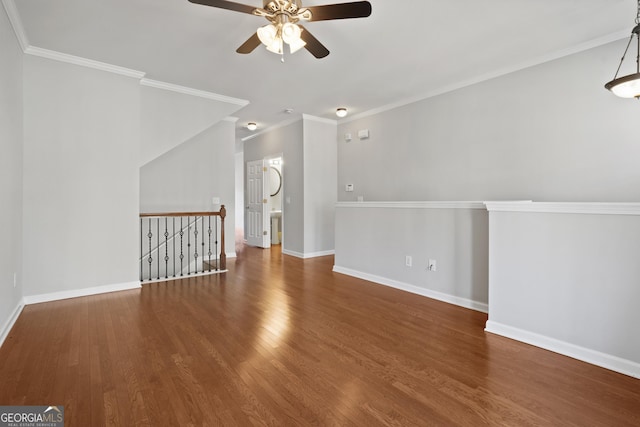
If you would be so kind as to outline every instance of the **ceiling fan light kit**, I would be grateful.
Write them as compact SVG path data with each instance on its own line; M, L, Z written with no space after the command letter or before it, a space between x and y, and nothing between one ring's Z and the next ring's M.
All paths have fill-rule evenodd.
M624 98L635 98L640 99L640 0L638 0L637 16L635 20L636 26L633 28L631 36L628 43L613 80L605 84L605 88L609 90L617 96ZM618 77L621 68L634 37L636 38L637 45L636 68L635 73L630 74L622 77Z
M192 3L230 10L262 17L268 20L268 24L257 29L255 33L235 51L242 54L249 54L262 43L268 51L284 56L284 44L288 44L291 55L304 47L316 58L323 58L329 54L329 50L298 22L303 21L312 22L317 21L368 17L371 13L371 4L367 1L363 1L306 7L302 7L301 0L263 0L263 7L260 8L224 0L188 0Z

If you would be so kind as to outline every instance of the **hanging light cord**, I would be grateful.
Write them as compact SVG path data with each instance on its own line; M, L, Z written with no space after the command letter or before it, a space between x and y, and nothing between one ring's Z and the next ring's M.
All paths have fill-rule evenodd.
M617 79L617 77L621 68L629 48L633 40L634 36L639 37L637 57L636 60L637 65L636 72L640 74L640 0L638 0L637 15L635 19L636 27L632 31L632 33L626 48L623 55L621 59L613 80Z

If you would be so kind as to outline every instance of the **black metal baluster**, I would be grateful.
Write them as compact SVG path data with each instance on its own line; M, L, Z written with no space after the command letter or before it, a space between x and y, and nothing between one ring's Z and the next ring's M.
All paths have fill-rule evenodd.
M144 219L140 218L140 280L142 283L143 279L143 262L142 264L143 256L143 230L142 232L143 224L143 220Z
M187 262L188 274L186 275L190 275L190 255L191 245L190 241L191 229L190 216L187 216L187 222L188 226L187 233L188 238L187 251Z
M149 218L148 221L148 235L147 233L149 244L148 262L149 270L149 280L153 279L152 278L152 264L153 260L152 255L152 240L153 234L151 230L151 218Z
M160 238L160 219L159 217L156 219L157 223L157 234L156 236L157 240L157 244L156 248L158 253L159 258L160 251L159 236ZM158 258L157 265L157 278L159 281L160 277L160 263Z
M168 277L168 259L169 261L168 252L168 236L169 236L167 223L168 219L169 218L165 217L165 234L164 232L165 240L165 279L169 278Z
M205 263L204 265L205 259L205 241L204 230L205 226L204 217L205 216L201 217L202 223L201 227L203 234L203 235L201 239L201 252L200 250L201 258L202 271L204 274L205 270Z
M183 237L184 233L183 224L183 218L181 215L180 220L180 265L181 267L180 276L183 276L183 262L184 258L183 249Z
M198 219L199 218L195 217L194 224L194 255L195 269L194 273L198 274L198 268L197 264L199 255L198 252L198 229L197 225Z
M217 218L216 218L214 230L215 232L214 248L215 254L216 270L217 272L220 268L219 260L218 256L219 252L218 247L218 222Z
M212 232L211 227L211 216L208 216L208 248L209 246L208 255L208 262L209 266L208 271L211 272L211 254L212 256L211 247L211 236Z
M175 217L173 217L172 239L173 253L172 252L173 269L173 277L176 277L175 258L176 260L175 253L175 235L176 237L175 228Z

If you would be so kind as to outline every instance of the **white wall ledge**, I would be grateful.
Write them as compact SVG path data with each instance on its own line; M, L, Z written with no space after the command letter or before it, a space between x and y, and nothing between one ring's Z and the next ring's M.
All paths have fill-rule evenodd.
M477 209L486 210L485 203L480 201L394 201L373 201L371 202L339 202L336 204L336 208L379 208L402 209Z
M491 212L519 212L542 213L581 214L606 215L640 215L640 203L615 203L577 202L485 202L486 209Z

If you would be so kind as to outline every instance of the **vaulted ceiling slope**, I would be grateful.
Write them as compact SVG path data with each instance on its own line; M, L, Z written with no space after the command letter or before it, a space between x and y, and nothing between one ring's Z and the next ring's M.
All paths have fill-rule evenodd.
M628 36L635 16L635 0L407 0L403 1L371 0L373 12L369 18L314 22L304 24L332 53L325 59L316 59L305 50L286 56L283 64L278 56L260 47L247 56L234 52L259 26L266 24L264 18L191 3L186 0L2 0L15 5L29 45L145 72L147 78L250 101L249 105L237 112L239 137L249 134L241 127L249 121L256 121L262 129L292 119L283 110L291 107L295 112L335 119L335 107L348 106L351 116L436 94ZM312 6L343 1L303 0L303 5ZM243 0L248 5L261 6L261 0ZM618 58L611 58L612 74Z

